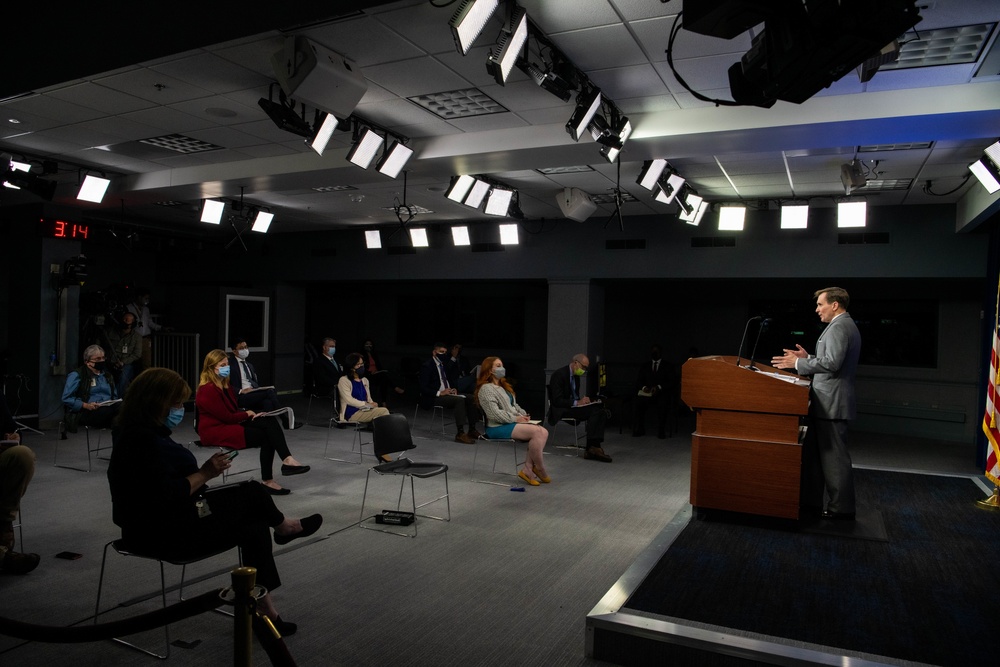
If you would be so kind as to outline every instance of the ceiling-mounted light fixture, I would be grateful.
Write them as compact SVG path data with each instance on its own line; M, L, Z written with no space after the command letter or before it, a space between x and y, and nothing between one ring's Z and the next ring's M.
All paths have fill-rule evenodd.
M449 24L459 53L466 55L493 15L499 4L499 0L463 0L450 20Z
M617 137L617 146L611 145L606 145L602 147L600 153L609 163L614 163L632 131L632 127L628 117L621 116L616 124L612 125L612 129L615 133Z
M369 249L379 249L382 247L380 233L378 230L368 230L365 232L366 248Z
M976 177L989 194L993 194L1000 190L1000 170L986 158L982 158L969 165L969 169Z
M85 177L77 195L78 200L94 202L95 203L101 203L110 183L109 179L88 174Z
M484 212L489 215L502 216L506 216L515 191L503 188L494 187L490 191L487 199Z
M503 245L519 245L518 228L518 224L514 223L507 224L499 224L500 242Z
M742 231L744 227L746 211L746 207L742 205L735 206L733 205L721 206L719 210L718 230L723 231Z
M842 202L838 203L838 228L845 228L866 227L866 201L858 201Z
M333 114L323 113L322 120L319 120L313 136L307 143L317 154L322 155L332 137L340 122Z
M580 93L577 97L577 105L571 117L566 125L566 130L575 141L579 141L594 118L601 106L601 90L593 86Z
M692 216L697 208L703 200L688 184L685 184L675 197L675 199L683 215Z
M663 159L654 159L645 161L640 171L636 182L645 189L652 191L657 184L661 175L668 166L667 160Z
M809 204L803 204L793 203L791 204L783 204L781 207L781 214L780 229L807 229Z
M453 242L454 246L467 246L471 245L470 235L468 227L463 225L464 226L455 226L451 228Z
M377 171L391 178L396 178L413 154L413 150L405 146L398 140L394 140L390 147L385 151L376 164Z
M472 176L466 175L453 176L448 189L446 192L446 197L451 200L459 203L463 202L469 191L476 181Z
M682 213L679 215L679 219L694 227L699 225L705 213L709 207L709 202L703 200L699 197L695 197L698 201L696 207L695 205L690 214Z
M201 214L200 221L212 224L220 224L225 207L225 201L206 199L203 204L203 209Z
M411 243L414 248L421 247L428 247L429 245L426 228L409 228L409 234L411 239Z
M270 212L262 210L258 210L252 222L251 230L255 232L266 233L274 217L274 214Z
M363 127L355 140L353 145L347 156L348 161L366 170L372 163L379 148L383 144L384 138L369 127Z
M676 173L670 173L665 179L661 177L656 183L654 198L660 203L669 204L673 201L686 181L683 177Z
M479 209L490 189L490 183L480 179L476 179L463 203L472 208Z
M293 107L285 103L284 92L279 95L279 103L266 98L259 98L258 104L278 128L306 138L311 141L315 133L313 129L303 117L296 113Z
M499 40L488 56L487 68L493 75L498 84L504 85L511 72L524 49L528 34L528 18L524 9L515 5L511 13L510 22L501 33Z

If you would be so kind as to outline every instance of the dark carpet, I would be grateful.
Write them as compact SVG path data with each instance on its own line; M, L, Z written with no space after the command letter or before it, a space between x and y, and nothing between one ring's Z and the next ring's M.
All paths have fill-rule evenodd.
M980 489L968 478L855 469L859 507L881 513L888 541L836 533L841 529L817 533L779 522L734 521L732 516L709 515L689 523L624 608L853 651L944 666L997 665L996 633L1000 625L1000 605L996 604L1000 558L1000 513L979 509L974 502L983 497Z

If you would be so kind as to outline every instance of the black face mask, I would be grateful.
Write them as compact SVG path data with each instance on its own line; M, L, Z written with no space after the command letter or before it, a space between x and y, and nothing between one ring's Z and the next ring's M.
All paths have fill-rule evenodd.
M103 372L106 367L106 361L99 361L97 362L93 362L93 367L96 372Z

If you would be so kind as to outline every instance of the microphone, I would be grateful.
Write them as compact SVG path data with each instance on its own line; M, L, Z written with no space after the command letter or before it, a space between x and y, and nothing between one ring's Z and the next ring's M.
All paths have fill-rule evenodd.
M740 362L742 358L742 354L745 345L748 328L750 323L759 320L763 319L763 316L756 316L749 319L746 324L744 330L739 347L736 365L740 367Z
M754 358L758 343L762 332L766 331L772 322L771 317L762 319L750 358L750 369L754 370L758 370L754 365L755 363Z

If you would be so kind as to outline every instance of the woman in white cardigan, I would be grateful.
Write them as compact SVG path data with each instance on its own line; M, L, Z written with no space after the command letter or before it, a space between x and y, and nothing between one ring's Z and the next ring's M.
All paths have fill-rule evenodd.
M364 363L361 355L357 353L352 353L346 356L344 364L345 374L338 380L338 389L340 401L339 421L343 422L366 423L390 413L388 409L377 405L371 398L368 378L363 377ZM384 455L382 460L389 461L388 455Z
M544 467L543 452L549 432L538 423L531 423L530 415L516 403L514 390L506 379L502 360L497 357L487 357L482 363L477 380L476 399L485 416L486 422L486 437L491 438L508 438L529 443L523 469L518 472L518 476L530 485L537 486L541 483L551 483L551 478Z

